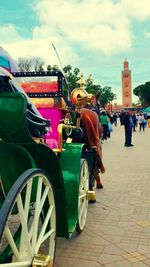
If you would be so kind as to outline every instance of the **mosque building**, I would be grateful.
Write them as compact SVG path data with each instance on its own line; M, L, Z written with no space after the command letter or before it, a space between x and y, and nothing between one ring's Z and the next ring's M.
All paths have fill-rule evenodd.
M132 106L132 90L131 86L132 88L131 79L131 70L129 70L129 64L127 60L125 60L123 64L123 68L124 68L122 72L122 104L123 108L131 108Z

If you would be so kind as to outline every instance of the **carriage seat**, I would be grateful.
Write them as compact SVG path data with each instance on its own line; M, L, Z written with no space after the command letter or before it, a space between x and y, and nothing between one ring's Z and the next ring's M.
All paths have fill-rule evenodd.
M63 111L56 107L53 107L49 108L38 108L39 111L44 118L50 121L51 129L47 134L45 134L44 140L45 142L51 149L59 147L58 146L58 126L60 122L64 117Z
M27 117L28 125L30 130L31 136L32 136L36 138L41 138L47 133L50 126L50 121L41 117L38 116L30 110L28 108L27 111Z

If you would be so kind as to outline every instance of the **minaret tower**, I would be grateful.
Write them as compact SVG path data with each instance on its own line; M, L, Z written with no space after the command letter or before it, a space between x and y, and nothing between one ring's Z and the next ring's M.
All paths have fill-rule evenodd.
M132 107L132 99L131 82L131 71L129 69L129 64L127 60L125 60L123 64L124 70L123 68L122 75L122 104L124 108Z

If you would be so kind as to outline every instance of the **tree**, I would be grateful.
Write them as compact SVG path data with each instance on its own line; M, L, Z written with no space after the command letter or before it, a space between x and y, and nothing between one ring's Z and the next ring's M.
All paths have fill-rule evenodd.
M74 70L71 69L73 68L69 65L68 65L64 67L63 70L65 74L66 80L68 84L68 86L70 89L71 92L74 88L75 90L77 80L81 79L80 78L79 74L80 72L79 68L74 68Z
M18 66L20 71L27 71L25 72L32 71L43 71L43 69L44 61L39 57L23 58L20 57L18 60Z
M116 96L112 91L111 87L107 86L106 85L103 89L100 84L94 84L94 82L91 73L85 82L85 88L87 92L92 94L96 96L97 100L99 100L101 106L104 107L105 107L105 105L115 99L116 99ZM76 89L76 84L77 82L80 78L79 73L80 75L80 70L79 68L75 68L73 71L71 65L67 65L63 70L66 75L66 79L67 79L70 90L71 92L75 87Z
M142 84L133 89L133 93L137 96L139 97L139 101L140 101L142 106L149 106L150 104L150 82L146 82L145 84Z
M86 89L88 93L91 93L96 96L97 100L99 100L100 104L104 109L106 107L104 106L113 100L116 99L116 96L112 91L111 87L107 86L106 85L103 89L101 86L102 85L96 85L93 83L93 79L91 73L90 75L86 81Z
M52 66L50 65L47 66L47 71L48 71L52 70Z
M58 66L56 65L50 66L52 65L48 65L47 67L47 71L55 70L53 71L58 70L59 70Z
M104 86L106 87L100 88L98 95L99 93L99 100L102 107L105 108L106 105L110 102L111 102L116 99L116 95L112 92L112 88L108 86Z
M96 96L100 91L101 93L101 86L100 85L96 85L93 83L93 79L91 73L86 81L86 88L87 92Z
M35 71L44 71L43 67L44 63L43 59L42 59L39 57L33 57L32 59L31 57L31 62L32 66Z
M18 67L20 71L30 71L31 69L32 63L30 59L26 58L21 58L21 56L18 60Z

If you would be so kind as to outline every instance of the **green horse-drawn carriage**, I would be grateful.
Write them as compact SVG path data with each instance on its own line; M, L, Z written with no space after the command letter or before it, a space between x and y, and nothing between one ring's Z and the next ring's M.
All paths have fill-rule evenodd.
M88 149L83 143L66 142L66 138L62 138L62 129L69 135L71 129L75 135L78 130L76 126L69 118L68 112L64 119L61 120L61 128L58 124L60 131L58 134L58 146L52 148L46 142L52 141L48 136L49 120L41 116L30 100L14 81L11 77L9 73L4 71L0 67L0 267L6 267L46 266L53 267L56 242L56 236L69 238L76 229L79 233L83 230L86 220L88 205L88 201L90 193L89 188L89 169L94 156L94 152ZM55 94L61 98L61 88L63 79L63 75L59 72L52 72L41 73L14 74L16 77L29 76L51 77L56 76L58 84L50 95L52 98ZM43 97L46 97L46 89L44 89Z

